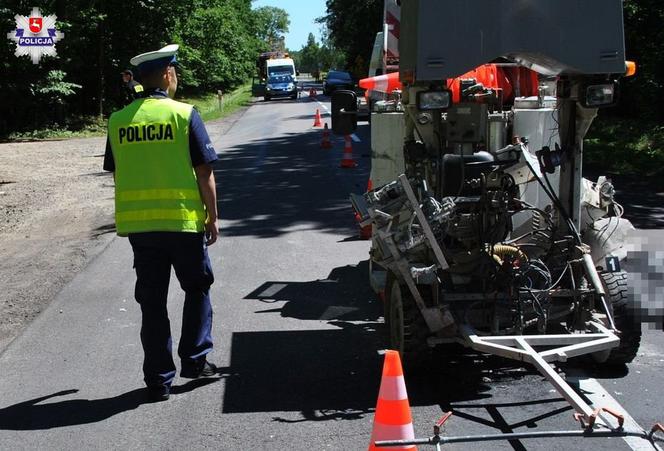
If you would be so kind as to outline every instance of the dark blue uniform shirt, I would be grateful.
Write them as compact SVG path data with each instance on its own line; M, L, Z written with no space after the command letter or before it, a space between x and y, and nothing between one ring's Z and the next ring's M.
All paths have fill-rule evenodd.
M218 159L216 152L212 144L199 113L193 108L191 115L189 125L189 146L191 159L193 167L214 162ZM106 148L103 167L105 171L115 172L115 165L111 148L110 139L107 138ZM146 93L147 96L154 98L168 98L167 92L160 89L156 89Z

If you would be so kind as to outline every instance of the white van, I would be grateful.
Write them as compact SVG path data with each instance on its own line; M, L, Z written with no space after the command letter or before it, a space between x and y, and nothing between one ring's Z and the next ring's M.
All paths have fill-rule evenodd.
M282 75L286 74L292 76L294 83L297 83L297 71L296 73L294 62L292 58L279 58L277 59L270 59L266 61L267 67L267 77L275 75Z

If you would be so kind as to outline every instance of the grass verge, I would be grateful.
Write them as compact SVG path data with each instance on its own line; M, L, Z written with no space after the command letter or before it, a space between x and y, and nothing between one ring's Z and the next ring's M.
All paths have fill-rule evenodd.
M23 132L13 132L7 137L6 141L28 141L51 140L60 140L76 138L85 138L102 136L106 134L107 124L107 119L100 120L97 116L75 117L70 124L50 127Z
M236 111L240 108L249 104L251 99L251 83L247 83L237 88L229 93L224 94L221 103L217 94L209 94L201 96L185 97L177 100L194 105L200 113L203 120L208 121L214 120L226 117Z
M14 132L7 137L6 141L31 141L97 137L104 136L107 131L107 119L100 120L95 115L90 117L74 118L71 123L64 126L57 126L25 132ZM251 99L251 84L247 83L224 95L221 109L217 94L210 94L197 96L176 98L176 100L194 105L205 122L226 117L240 108L249 104Z

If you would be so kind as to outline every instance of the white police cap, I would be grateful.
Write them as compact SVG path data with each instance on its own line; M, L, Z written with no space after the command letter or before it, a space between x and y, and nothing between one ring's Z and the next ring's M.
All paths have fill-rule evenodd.
M130 63L138 67L140 71L147 72L165 67L171 64L177 63L176 54L180 46L176 44L170 44L156 51L148 52L141 54L131 58Z

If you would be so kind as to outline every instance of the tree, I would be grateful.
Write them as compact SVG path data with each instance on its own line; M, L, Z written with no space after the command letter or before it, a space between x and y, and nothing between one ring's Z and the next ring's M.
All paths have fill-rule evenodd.
M136 54L156 49L174 42L180 44L181 89L189 93L231 88L245 80L254 69L256 55L265 45L260 42L251 0L171 0L126 2L118 0L44 0L39 7L44 15L57 14L57 29L65 33L64 39L57 44L57 57L44 57L37 66L25 57L17 58L14 54L15 44L4 38L0 44L0 137L15 131L25 131L49 125L53 115L34 112L48 110L55 91L42 91L49 86L64 87L64 74L58 82L57 75L67 73L67 82L75 92L59 98L55 110L70 112L65 125L71 124L76 117L93 115L106 116L122 104L121 71L130 67L129 60ZM5 34L15 27L15 15L28 15L33 5L23 0L2 0L0 7L0 26ZM284 21L279 19L273 29L284 30Z
M638 66L638 71L635 77L624 80L621 106L616 112L632 117L637 116L643 118L659 121L664 120L664 112L657 103L652 100L664 97L664 43L664 3L659 0L625 0L625 30L627 53L628 59L636 61Z
M225 90L240 83L250 75L255 67L255 59L258 52L257 42L251 32L251 11L246 8L250 3L228 0L215 0L206 3L206 7L197 8L175 27L174 41L180 44L181 76L184 89L190 92L222 89Z
M313 73L319 70L320 58L320 48L315 39L313 33L309 33L307 43L300 51L300 63L299 70L304 72Z
M354 67L360 56L362 67L355 69L358 73L367 73L375 36L382 29L383 11L383 0L326 0L327 13L317 21L325 25L329 33L329 39L333 48L338 49L346 55L345 67Z
M66 73L60 70L52 70L47 73L45 78L34 83L30 83L30 91L34 98L41 104L47 107L42 110L37 110L35 113L45 115L47 122L50 115L54 114L55 123L59 123L62 121L67 98L75 94L82 86L78 84L65 81Z
M289 30L290 22L288 13L284 10L277 7L265 6L255 9L253 12L256 34L259 40L263 42L269 51L284 51L284 36Z

